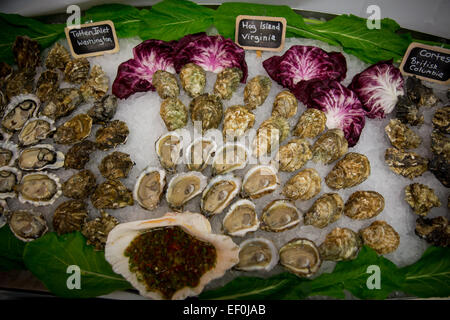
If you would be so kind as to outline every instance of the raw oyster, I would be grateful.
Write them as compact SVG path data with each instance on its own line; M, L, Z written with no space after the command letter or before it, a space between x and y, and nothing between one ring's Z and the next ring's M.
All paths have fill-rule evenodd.
M4 200L0 200L0 228L2 228L7 222L7 217L9 214L9 208L6 201Z
M53 136L55 143L62 144L74 144L80 142L89 136L91 132L92 124L92 118L86 114L82 113L75 116L58 127L55 132Z
M243 72L238 68L235 67L231 68L226 68L220 72L217 76L216 81L214 85L214 93L218 95L221 99L228 100L231 98L232 94L236 91L243 76Z
M290 118L297 114L298 102L296 96L290 92L286 90L279 93L275 98L273 105L272 112L272 116L280 116L286 118Z
M293 135L298 136L301 138L314 138L325 130L326 122L326 117L325 113L320 110L313 108L307 108L299 118L297 123L293 131Z
M395 173L411 179L415 178L422 175L428 168L428 159L424 158L413 152L404 152L395 148L388 148L385 153L385 161L391 171Z
M214 140L205 137L201 137L196 139L190 144L186 147L185 156L186 166L188 170L199 171L203 171L209 163L211 158L215 155L215 152L217 148L217 145Z
M28 36L17 36L14 43L13 42L12 50L14 57L19 69L32 71L36 69L36 68L40 63L40 51L38 42L29 38Z
M82 228L82 233L87 240L86 243L95 247L96 250L104 250L107 240L109 233L119 222L116 218L108 214L104 211L100 209L101 216L94 219L85 223Z
M373 191L356 191L349 197L345 204L344 210L344 214L349 218L359 220L370 219L376 216L384 210L385 204L384 197L377 192Z
M414 183L409 185L405 188L405 198L406 202L410 205L413 210L415 214L422 216L427 216L430 211L433 207L440 207L441 203L439 199L434 192L434 190L423 184L418 183Z
M416 220L416 224L415 231L416 235L425 240L429 243L435 246L448 247L450 246L450 226L446 217L439 216L431 219L429 218L420 217Z
M199 172L195 171L188 172L182 173L176 175L170 180L166 194L166 200L169 205L173 210L181 212L184 205L190 200L196 196L203 192L207 184L207 179L204 175Z
M67 179L62 185L62 194L68 198L81 199L86 199L92 194L95 189L96 185L96 180L95 176L92 171L85 169L87 170L82 170L76 173Z
M187 125L188 117L188 111L186 107L182 102L182 101L175 97L169 97L162 101L160 108L160 115L166 126L169 131L173 131L177 129L181 128Z
M107 179L115 179L126 178L135 164L131 159L129 154L117 151L115 151L110 154L104 157L98 167L101 174Z
M279 170L281 171L292 172L297 170L304 166L312 157L311 147L309 142L305 139L298 138L290 141L285 145L281 146L278 151L276 158L276 160L279 164Z
M222 176L217 176L210 180L203 192L200 205L201 211L204 215L209 216L220 214L231 202L236 196L239 192L241 187L241 180L239 177L229 174Z
M436 110L436 111L432 119L433 126L437 129L444 133L449 134L450 134L450 105L447 105Z
M81 84L85 82L87 80L89 73L90 68L90 64L88 60L85 58L78 58L80 59L75 59L68 61L64 70L65 78L66 81L77 84Z
M450 160L450 136L446 136L448 135L442 133L435 129L435 130L432 131L431 138L431 151L436 155L442 155L442 156L448 163Z
M9 166L13 166L18 156L18 150L16 145L12 143L8 142L3 142L5 143L0 143L0 167Z
M55 201L62 194L61 186L59 178L55 175L50 173L44 172L37 173L31 173L26 175L22 177L20 184L16 186L16 190L18 191L19 195L19 201L22 203L30 203L36 206L45 206L53 204Z
M220 148L216 153L214 158L212 162L212 175L219 175L228 173L232 171L245 168L247 164L249 156L248 157L248 152L244 145L233 143L227 143Z
M294 227L298 225L301 221L301 216L299 210L288 200L281 199L279 200L275 200L271 202L263 209L261 217L261 229L266 231L275 232L280 232Z
M100 124L104 125L110 121L114 116L117 110L118 103L117 98L113 95L106 95L101 98L95 101L93 107L88 111L88 115L93 119L93 124Z
M49 101L58 90L58 82L59 78L57 72L50 70L42 72L39 78L36 85L36 95L40 100L41 102L45 102Z
M318 249L314 243L310 240L302 238L296 238L283 245L279 250L280 264L295 274L301 277L309 277L316 273L319 269L322 261Z
M104 127L99 128L96 133L96 147L101 150L105 151L112 148L115 148L117 145L126 143L129 133L129 129L126 123L122 121L118 120L113 120Z
M257 230L260 224L256 211L256 208L253 202L245 199L242 199L237 201L231 205L223 220L223 226L225 233L226 233L232 236L236 236L241 237L245 236L248 232L252 232Z
M222 120L223 114L223 107L222 103L220 99L217 95L205 93L197 96L192 100L189 106L191 115L192 122L196 128L197 126L196 122L201 122L201 128L204 133L207 129L218 128Z
M65 47L58 43L56 43L50 50L45 60L45 65L47 69L59 69L63 71L64 71L67 64L71 59L69 53Z
M55 210L53 218L53 226L56 232L60 235L76 231L81 231L82 227L86 220L88 216L88 212L87 207L85 202L81 200L69 200L60 204Z
M223 128L223 136L227 138L237 138L243 136L247 131L249 129L253 127L255 120L255 115L248 109L241 105L235 105L229 107L225 110Z
M18 136L19 145L24 147L32 145L38 143L43 140L49 137L56 129L54 125L54 121L46 117L41 117L39 118L32 118L27 121L24 125Z
M247 171L244 177L242 187L242 197L249 197L252 199L256 199L273 192L280 185L280 181L277 172L276 168L270 165L256 165Z
M70 148L66 154L65 158L64 167L67 168L77 169L79 170L84 168L86 164L89 160L92 153L96 148L95 143L89 140L85 140L81 142L74 145Z
M396 250L399 245L400 241L400 237L398 233L387 222L380 220L379 221L375 221L369 226L360 230L359 233L362 239L364 244L370 247L375 250L379 254L385 254L390 253Z
M248 81L244 89L244 102L246 107L251 110L256 108L264 103L271 89L272 83L269 77L265 76L258 75Z
M385 131L390 141L393 146L400 150L412 149L417 148L420 144L422 140L419 135L412 130L406 125L401 122L400 120L396 119L391 119L389 123L385 128Z
M40 103L39 99L34 95L28 94L26 95L19 95L13 98L12 98L5 111L5 115L3 118L1 123L4 129L9 132L20 131L23 127L28 119L35 117Z
M262 122L256 133L256 135L252 143L253 153L257 158L271 152L272 150L276 150L280 143L286 139L289 134L289 129L290 131L288 120L282 117L272 117Z
M178 84L177 79L175 75L169 72L162 70L157 70L153 75L152 79L152 83L156 89L157 92L161 99L174 98L178 98L180 91Z
M252 238L244 241L240 244L239 257L239 263L235 267L236 269L246 271L256 271L260 270L269 271L273 269L277 264L279 260L279 256L278 251L273 242L267 239L263 238Z
M21 179L22 175L20 171L13 167L4 166L6 167L0 167L0 199L4 199L14 197L16 196L16 190L15 188Z
M80 87L80 91L85 101L92 101L100 99L107 93L109 86L109 78L103 70L99 65L94 65L86 82L84 82Z
M33 91L34 83L34 79L35 73L24 70L24 71L13 72L13 74L9 77L4 90L7 98L11 99L16 96L26 94L31 94Z
M154 299L171 299L176 300L200 294L204 287L209 281L221 277L229 269L239 262L238 253L240 248L227 236L212 233L210 223L203 215L187 212L182 214L168 213L161 218L123 223L115 227L109 234L105 249L105 258L111 264L114 271L124 277L144 296ZM162 246L169 248L177 248L176 253L172 250L155 252L152 240L141 246L139 256L130 252L134 243L141 243L154 235L170 235L163 242ZM158 268L170 270L168 277L162 277L160 273L145 269L141 261L146 261ZM181 282L172 280L190 278L187 286L185 279ZM131 264L132 259L138 262ZM180 269L179 265L186 267Z
M40 114L49 118L56 120L62 117L64 117L70 114L83 102L83 98L79 89L75 88L60 88L55 94L41 109Z
M429 163L428 167L429 169L433 174L445 187L449 188L450 186L450 161L442 154L438 154L440 155L434 155Z
M304 215L304 225L311 225L318 228L323 228L336 221L341 217L344 207L344 203L342 197L337 193L326 193L321 196L315 200L313 204Z
M15 211L10 214L8 218L8 222L10 229L15 236L19 239L25 242L29 242L34 240L40 237L45 234L48 230L47 223L42 214L34 211L29 211L22 210L18 211Z
M370 174L371 169L369 160L365 155L353 152L349 152L340 160L339 160L325 178L326 185L333 189L337 189L348 188L353 187L365 181Z
M193 63L188 63L181 68L179 75L181 84L183 88L190 97L194 98L201 94L203 94L206 83L206 73L203 68Z
M395 108L396 110L396 116L402 123L411 125L412 126L419 126L424 123L424 115L420 114L419 109L416 104L414 104L408 96L398 96L398 101Z
M284 196L291 200L308 200L314 197L320 192L321 188L321 179L317 171L313 168L308 168L299 172L288 180L284 186L282 192Z
M407 94L413 103L417 104L420 107L432 107L438 103L439 99L433 94L433 90L427 87L422 84L421 80L415 77L409 77L406 81L406 85Z
M132 192L119 180L108 180L96 186L96 188L91 196L91 201L94 207L98 209L113 209L122 208L127 206L131 206L134 204Z
M348 149L348 143L346 139L342 130L338 128L334 128L329 130L319 137L313 145L312 148L312 160L316 163L320 162L325 165L331 164L333 162L337 160L347 153Z
M319 247L319 251L322 259L325 260L338 261L347 260L351 260L356 258L360 248L362 247L362 241L359 235L355 232L350 229L346 228L337 228L339 227L333 229L330 233L328 233L323 243Z
M165 189L166 181L166 176L165 171L155 167L147 167L138 177L133 191L133 195L134 199L138 202L141 207L148 210L153 210L157 208L159 204Z
M170 173L176 172L176 167L179 162L181 158L182 147L183 145L183 140L182 136L176 132L170 132L163 135L156 141L155 146L156 153L163 168Z
M64 164L65 158L63 153L55 150L53 146L49 144L42 144L23 149L19 156L17 162L18 166L21 170L28 171L39 171L45 169L56 169L61 168Z

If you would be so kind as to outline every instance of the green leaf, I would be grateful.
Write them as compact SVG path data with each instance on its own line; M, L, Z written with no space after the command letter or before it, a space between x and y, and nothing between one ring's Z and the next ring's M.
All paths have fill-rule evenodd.
M95 251L92 246L86 245L86 241L80 232L71 233L60 236L53 232L47 234L42 237L27 244L23 255L25 264L30 271L45 284L46 287L54 294L61 297L76 298L85 298L94 297L112 292L118 290L130 289L131 285L118 274L114 273L110 265L105 259L103 251ZM81 271L81 289L68 289L67 284L67 280L72 274L67 272L67 268L72 265L77 265Z
M16 238L10 229L8 225L6 225L0 228L0 244L1 242L0 251L0 271L19 270L26 269L22 257L23 253L26 243Z
M422 298L435 297L450 297L450 248L443 248L430 246L417 262L399 270L404 274L405 280L401 289L405 292Z

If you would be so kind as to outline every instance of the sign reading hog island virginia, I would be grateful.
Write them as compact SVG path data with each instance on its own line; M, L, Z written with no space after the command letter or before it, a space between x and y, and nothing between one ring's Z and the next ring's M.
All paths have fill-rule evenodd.
M73 57L77 58L91 56L101 55L107 53L113 53L119 51L119 46L113 22L109 20L99 22L80 25L79 28L73 27L66 27L65 30L66 35L70 48Z
M286 28L286 19L281 17L249 16L241 15L236 18L235 41L238 45L245 49L254 50L277 51L281 51L284 47Z

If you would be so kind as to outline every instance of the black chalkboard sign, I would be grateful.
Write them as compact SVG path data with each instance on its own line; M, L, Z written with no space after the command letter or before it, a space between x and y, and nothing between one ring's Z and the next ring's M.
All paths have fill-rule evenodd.
M281 17L250 16L241 15L236 18L236 23L235 42L244 49L272 51L280 51L283 49L284 45L286 29L286 19Z
M431 81L443 84L450 84L450 50L418 43L412 43L409 47L404 56L400 69L403 74L411 76L415 76L422 80Z
M100 22L86 24L80 25L80 28L70 27L65 28L66 35L72 55L76 58L99 55L106 53L113 53L119 51L119 46L113 22L108 20Z

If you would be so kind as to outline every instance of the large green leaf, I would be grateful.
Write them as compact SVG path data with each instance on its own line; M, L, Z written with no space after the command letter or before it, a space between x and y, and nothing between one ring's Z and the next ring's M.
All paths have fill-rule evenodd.
M8 226L8 224L0 228L0 271L6 271L16 269L14 270L19 270L26 269L22 259L23 253L25 246L25 242L20 240L15 237Z

